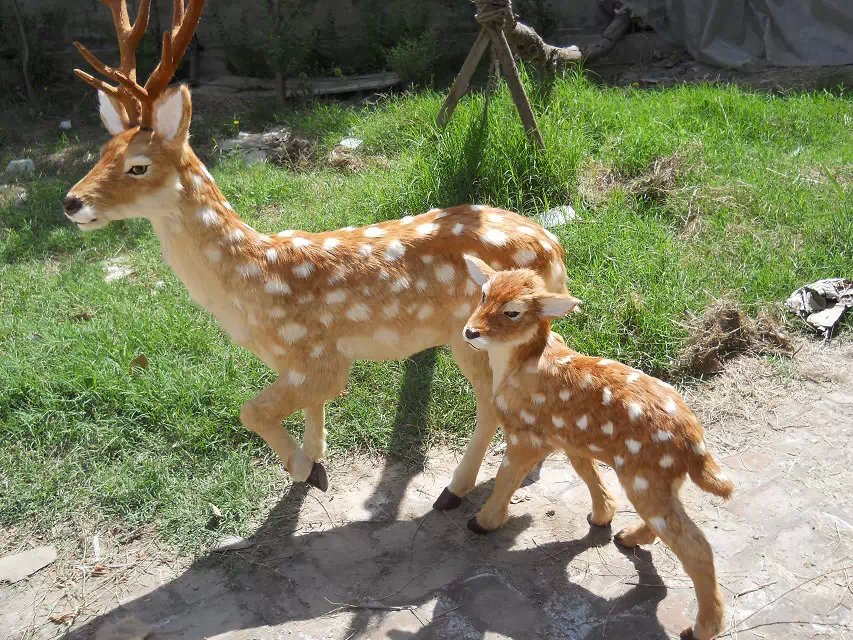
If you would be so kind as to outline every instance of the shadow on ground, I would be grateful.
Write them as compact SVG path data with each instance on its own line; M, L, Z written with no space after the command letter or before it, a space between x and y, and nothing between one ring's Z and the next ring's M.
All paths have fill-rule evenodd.
M655 615L657 604L667 593L647 551L625 553L638 574L637 584L613 599L604 598L572 582L569 566L580 554L612 543L609 529L594 528L575 539L524 546L518 539L531 525L531 517L513 518L504 529L483 539L466 531L464 523L491 488L491 481L477 488L471 502L452 513L432 512L430 503L448 478L452 460L430 480L425 467L423 435L436 352L429 350L408 360L395 425L393 449L405 459L405 463L388 460L381 469L366 470L360 487L333 486L329 497L293 484L251 538L252 548L202 557L171 581L154 586L121 606L67 633L66 640L201 640L205 638L389 638L393 640L440 638L483 639L489 631L511 638L668 638ZM347 498L355 494L356 508ZM322 529L313 529L319 517Z

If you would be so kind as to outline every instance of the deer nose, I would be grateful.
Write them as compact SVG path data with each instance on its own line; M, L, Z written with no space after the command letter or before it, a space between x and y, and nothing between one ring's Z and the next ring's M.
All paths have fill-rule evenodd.
M464 334L465 332L465 337L470 340L476 339L480 336L480 332L472 330L473 329L467 328L466 328Z
M72 215L78 212L83 207L83 203L78 197L74 196L67 196L62 202L64 210L67 215Z

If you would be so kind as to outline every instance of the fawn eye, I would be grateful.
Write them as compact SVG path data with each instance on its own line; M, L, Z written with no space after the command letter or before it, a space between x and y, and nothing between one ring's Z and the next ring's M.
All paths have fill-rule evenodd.
M126 172L132 176L141 176L147 173L149 165L134 165Z
M519 316L520 312L518 311L504 311L504 315L509 318L513 319Z
M481 303L482 305L485 301L486 300L486 296L485 292L484 292L481 297Z

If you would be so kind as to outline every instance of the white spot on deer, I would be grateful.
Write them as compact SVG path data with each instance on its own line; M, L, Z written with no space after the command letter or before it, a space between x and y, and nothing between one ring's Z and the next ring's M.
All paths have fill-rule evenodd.
M511 462L509 457L506 453L501 463L501 467L506 467L510 466Z
M475 204L469 206L469 210L473 212L479 212L483 210L485 208L484 205Z
M279 256L277 250L274 248L268 248L265 252L266 257L269 262L277 262Z
M420 224L416 228L416 232L422 236L426 236L431 234L438 230L439 226L440 225L430 222Z
M639 403L635 402L630 402L628 405L628 414L631 421L635 421L639 419L643 412L643 407Z
M322 245L322 249L329 251L335 248L340 245L340 239L334 237L330 237L325 239Z
M326 304L338 304L342 303L346 300L347 296L347 292L342 289L337 289L327 293L325 297Z
M581 389L586 389L590 387L593 383L593 379L591 374L587 373L582 379L579 384Z
M402 276L394 281L391 286L391 290L396 293L402 292L408 288L411 284L409 278L406 276Z
M535 416L529 412L521 408L519 415L523 421L527 424L534 424L535 420Z
M565 425L565 421L562 417L555 415L552 416L552 421L554 425L557 429L562 429Z
M512 433L508 435L508 440L509 444L516 445L518 444L519 440L518 436L514 433Z
M539 448L543 445L543 440L538 436L530 433L529 437L531 445L535 448Z
M509 408L505 396L499 394L495 398L495 403L498 408L503 411L507 412Z
M414 220L414 216L410 215L407 215L400 219L400 224L404 225L408 225L409 224Z
M664 410L669 414L674 414L677 409L677 404L672 398L668 398L664 406Z
M570 355L566 355L556 360L556 363L562 365L562 364L566 364L572 361L574 356Z
M649 486L649 482L641 476L635 476L634 478L633 485L634 489L638 492L643 492L647 490Z
M298 278L305 279L309 277L314 270L314 264L310 262L304 262L292 268L293 274Z
M247 278L259 275L261 272L260 266L255 263L245 263L237 266L237 272L243 277Z
M508 241L509 237L506 233L498 229L488 229L482 236L483 241L494 246L502 246Z
M632 439L626 439L625 444L627 448L632 454L636 454L640 451L641 447L641 443L639 441Z
M563 389L559 393L559 398L563 401L567 401L572 398L572 393L568 390Z
M359 246L359 252L362 256L367 257L371 255L373 250L373 246L368 243L364 243Z
M619 467L623 466L624 462L624 458L620 455L616 455L615 457L614 455L614 466Z
M536 253L530 249L525 248L519 250L513 255L513 259L516 265L520 266L524 266L534 261L536 257Z
M521 225L523 226L518 226L516 229L517 231L523 234L532 236L536 234L536 230L528 226L527 226Z
M664 430L659 430L653 435L654 439L660 442L664 442L669 440L673 438L672 433Z
M391 318L395 317L399 315L400 307L399 301L395 300L383 308L383 313L387 318Z
M697 442L691 445L694 452L698 455L705 455L706 451L706 446L704 440Z
M467 278L465 285L464 294L468 296L472 296L473 294L477 293L478 289L477 285L471 280Z
M424 254L426 255L422 255L420 259L423 263L428 265L433 263L434 259L434 256L430 254Z
M388 231L382 228L373 226L368 226L364 231L364 236L371 238L377 238L385 236Z
M627 383L630 384L636 381L641 377L642 373L640 372L635 371L628 375L627 379Z
M587 445L591 452L592 451L595 452L599 452L603 451L602 447L592 443Z
M543 405L546 399L545 395L541 393L533 393L531 397L533 403L537 405Z
M221 249L215 246L210 246L205 250L205 254L211 262L219 262L222 258L222 253Z
M668 468L672 466L674 462L674 457L668 454L661 457L659 461L659 465L663 468Z
M269 312L269 316L272 318L277 319L285 317L287 313L285 309L279 305L275 305L270 308Z
M353 321L366 321L370 316L369 309L364 303L356 303L346 311L346 316Z
M503 222L503 216L493 212L489 212L486 217L489 221L493 223L499 224Z
M287 381L289 385L294 386L299 386L303 384L307 377L306 373L296 370L290 370L287 375Z
M398 239L392 239L387 246L384 255L384 259L388 261L395 261L404 255L406 250L402 242Z
M312 240L301 236L297 236L292 239L292 243L295 247L300 248L308 247L313 244Z
M612 393L611 388L607 387L603 389L602 396L602 404L606 406L612 403Z
M449 212L445 210L436 209L432 209L427 213L431 213L435 212L435 219L441 219L449 215Z
M288 322L277 330L279 334L286 343L292 344L302 339L307 333L307 327L297 322Z
M274 344L271 349L273 354L275 355L282 356L287 354L287 351L281 346L277 344Z
M383 327L384 328L377 329L374 334L374 339L380 342L391 343L397 343L400 339L400 335L395 331L391 329Z
M580 418L576 420L577 427L583 431L587 430L589 420L587 414L583 414Z
M241 229L237 228L232 230L228 235L229 240L236 243L242 241L245 237L245 232Z
M452 233L457 236L461 235L465 228L464 224L460 222L461 223L456 223L452 228Z
M223 205L227 210L232 211L234 210L232 205L227 201L226 200L223 204Z
M352 232L356 230L356 227L352 226L347 226L343 228L342 227L341 231L350 232Z
M423 305L418 309L417 316L419 320L424 320L432 316L434 311L432 306L428 305Z
M420 278L415 282L415 286L418 291L424 291L428 289L429 285L426 279L422 278Z
M460 318L464 318L468 317L471 313L471 308L469 304L463 303L456 307L453 313L455 317Z
M277 279L270 279L265 284L265 290L267 293L284 295L291 293L291 288L287 283Z
M202 171L206 177L210 182L215 182L214 178L210 172L205 165L201 166Z
M318 358L322 356L325 350L325 346L321 344L316 344L312 349L310 354L312 358Z
M675 389L672 385L661 380L656 380L657 385L667 389Z
M664 531L667 527L666 522L664 518L659 516L654 516L649 519L649 523L655 531Z
M194 187L197 189L202 186L204 182L204 178L200 175L196 174L191 175L191 180L192 182Z
M211 207L205 207L200 209L198 213L200 219L205 226L211 226L217 223L218 219L218 215Z
M435 274L437 279L444 284L449 284L456 278L456 271L454 267L446 262L435 266Z
M282 231L277 233L277 236L281 238L286 238L294 236L295 230L284 230Z
M546 229L543 229L545 234L555 243L559 244L559 238L554 234L550 231Z
M335 284L340 282L344 280L346 276L346 269L343 267L339 267L328 279L329 284Z
M602 359L597 362L598 367L599 366L606 366L610 365L614 363L614 361L610 359Z
M325 327L329 327L333 322L334 317L331 313L325 312L319 316L319 320Z
M550 252L552 251L552 247L550 243L546 240L544 239L540 239L540 243L541 245L545 251Z
M612 422L608 421L601 426L601 430L605 435L612 436L614 431L614 426Z

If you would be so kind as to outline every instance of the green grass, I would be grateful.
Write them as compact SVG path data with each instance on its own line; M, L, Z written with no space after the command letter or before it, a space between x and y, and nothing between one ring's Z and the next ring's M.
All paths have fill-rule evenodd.
M368 108L322 105L282 114L259 111L208 119L194 134L200 144L230 127L233 117L259 125L276 118L301 130L317 144L316 157L322 158L343 134L364 138L364 154L388 159L354 175L317 164L299 173L268 166L248 167L235 160L209 163L222 189L249 223L264 231L290 227L318 230L368 222L463 202L489 203L529 214L560 204L572 204L583 220L556 230L566 250L570 289L586 302L583 313L559 324L560 331L580 350L604 354L659 372L669 372L686 338L683 319L718 297L729 296L752 308L778 303L795 287L817 278L853 274L853 208L851 202L853 104L849 97L821 93L781 95L758 94L728 87L682 87L660 91L601 88L573 75L532 93L548 152L532 153L505 91L486 104L481 96L467 96L443 133L432 124L443 96L429 92L390 98ZM0 207L0 525L26 521L45 528L64 519L155 523L169 541L192 547L217 534L204 530L210 502L227 514L226 529L242 532L269 493L282 491L283 475L269 451L238 424L239 405L273 377L254 357L231 344L210 317L191 306L182 287L162 263L147 221L122 222L83 237L59 218L58 201L78 175L45 176L29 184L26 204ZM331 453L366 449L395 452L417 460L432 442L463 443L473 425L474 401L446 351L408 363L356 364L348 393L328 408ZM675 154L681 167L674 182L659 193L635 186L657 160ZM616 177L613 190L580 196L578 187L596 166ZM125 256L136 272L124 281L104 283L103 260ZM141 352L149 357L148 369L131 371L130 361ZM286 426L300 433L301 416L293 416ZM74 319L82 312L95 313L90 320Z

